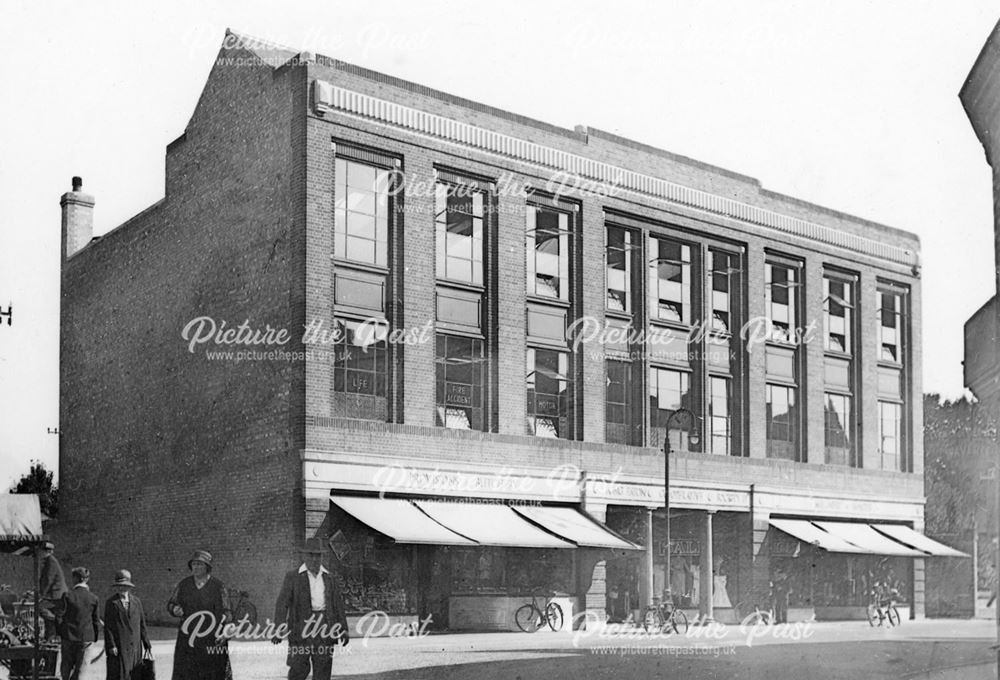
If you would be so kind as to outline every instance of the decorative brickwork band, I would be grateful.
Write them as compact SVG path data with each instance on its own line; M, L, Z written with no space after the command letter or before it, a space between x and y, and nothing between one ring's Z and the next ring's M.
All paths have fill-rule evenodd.
M337 110L536 165L560 170L669 202L690 207L882 259L914 267L919 266L919 255L913 251L828 227L612 165L461 122L339 87L317 79L313 84L313 101L316 112L321 115L327 111Z

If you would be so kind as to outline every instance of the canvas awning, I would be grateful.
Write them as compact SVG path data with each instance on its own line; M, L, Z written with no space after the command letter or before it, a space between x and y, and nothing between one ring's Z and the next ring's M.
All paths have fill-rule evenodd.
M867 524L845 522L817 521L815 524L821 528L860 548L866 553L878 555L917 557L926 557L925 553L905 545L877 531Z
M874 529L886 534L894 539L914 548L934 556L970 557L967 554L940 543L906 526L901 525L875 524Z
M465 503L453 501L425 500L413 500L413 504L443 526L482 545L495 546L540 548L575 548L575 544L553 535L535 526L519 515L507 505L495 503Z
M33 494L0 494L0 552L19 552L47 540L42 531L42 516L38 496Z
M806 543L814 545L831 552L858 553L866 553L867 551L817 526L810 521L798 519L769 519L770 524L776 528Z
M575 508L550 506L512 506L513 510L519 515L572 542L581 547L590 547L635 550L642 548L613 532L604 525Z
M448 545L475 545L475 542L452 531L430 517L412 504L409 500L401 499L331 495L331 501L364 524L400 543Z

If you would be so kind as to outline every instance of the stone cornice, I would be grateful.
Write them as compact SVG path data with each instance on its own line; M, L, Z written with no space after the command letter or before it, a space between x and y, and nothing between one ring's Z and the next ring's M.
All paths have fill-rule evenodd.
M919 268L919 252L893 245L678 184L666 180L504 134L334 85L322 80L314 80L313 85L313 106L318 115L334 111L348 114L544 168L562 171L608 186L621 188L670 203L685 206L772 230L782 235L791 235L914 268Z

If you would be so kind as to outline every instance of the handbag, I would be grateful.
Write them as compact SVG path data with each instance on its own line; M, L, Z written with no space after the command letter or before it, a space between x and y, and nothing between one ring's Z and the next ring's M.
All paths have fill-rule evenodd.
M131 674L132 680L155 680L156 675L154 661L150 653L144 651L143 658L133 670Z

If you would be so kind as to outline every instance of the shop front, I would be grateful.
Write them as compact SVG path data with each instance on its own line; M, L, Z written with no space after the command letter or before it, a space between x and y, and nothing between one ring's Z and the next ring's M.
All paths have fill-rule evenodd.
M394 624L453 630L516 630L515 611L535 598L543 607L546 600L558 602L564 614L563 629L571 629L574 615L582 609L596 561L611 556L636 552L639 548L571 505L517 505L507 501L479 502L426 498L381 498L372 496L332 494L327 526L328 540L335 557L333 565L344 584L349 620L384 618Z

